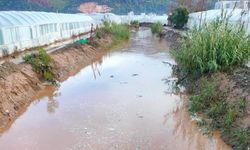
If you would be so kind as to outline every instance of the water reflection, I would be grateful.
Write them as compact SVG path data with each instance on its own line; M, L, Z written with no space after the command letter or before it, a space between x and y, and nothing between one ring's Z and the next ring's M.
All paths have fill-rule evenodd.
M61 94L57 92L58 88L59 87L52 86L48 86L46 87L45 88L45 89L39 92L38 93L34 98L36 101L33 102L36 104L38 104L41 100L46 99L47 99L47 111L52 114L56 112L55 111L59 106L59 101L56 100L57 97L61 96Z
M101 74L98 68L98 65L101 65L98 63L92 63L91 66L91 68L93 72L94 79L98 78L97 77L97 75L101 76Z

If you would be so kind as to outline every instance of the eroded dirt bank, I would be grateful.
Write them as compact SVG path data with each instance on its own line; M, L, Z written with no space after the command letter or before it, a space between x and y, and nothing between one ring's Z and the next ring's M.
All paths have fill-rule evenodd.
M0 132L8 127L22 111L25 108L32 102L32 98L37 92L45 87L44 83L34 71L33 71L31 66L27 64L15 64L10 62L6 62L0 66L0 128ZM92 45L87 45L73 44L54 52L50 55L53 61L53 72L55 73L57 80L62 81L66 79L70 76L75 74L82 68L99 59L106 52L102 47L111 43L112 41L110 36L108 36L104 39L95 39Z
M230 105L234 105L243 101L246 101L245 108L240 108L237 112L237 117L234 121L232 129L235 130L238 128L247 129L248 131L248 145L250 142L250 138L249 140L250 134L249 130L250 128L250 69L246 66L239 67L233 70L229 70L224 72L220 72L201 76L194 76L190 77L182 70L180 66L176 65L177 66L173 66L174 73L179 79L178 83L185 86L188 92L195 96L199 95L203 92L202 88L204 85L204 81L210 82L214 82L215 86L217 90L216 92L217 97L216 99L220 100L225 99L223 106ZM172 49L178 50L180 46L185 34L182 33L173 29L166 28L165 33L166 33L164 37L170 44ZM239 146L237 142L233 142L232 138L231 133L222 133L222 138L225 142L233 147L233 149L239 149ZM225 119L223 115L218 115L216 122L220 123ZM200 117L207 122L211 121L204 117ZM197 114L202 116L205 114ZM237 136L235 133L234 138ZM215 79L217 81L211 81ZM239 133L238 129L236 133Z

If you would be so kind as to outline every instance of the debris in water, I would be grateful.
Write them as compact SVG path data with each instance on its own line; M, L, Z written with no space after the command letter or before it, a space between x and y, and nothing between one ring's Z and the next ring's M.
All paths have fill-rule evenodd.
M85 134L90 135L91 135L91 133L87 131L86 130Z
M170 66L172 66L174 65L169 62L163 61L161 62Z
M110 78L114 78L114 75L111 75Z
M128 84L128 82L120 82L120 84Z
M140 119L144 118L142 115L136 114L138 118L142 118Z
M138 76L138 74L134 74L132 75L133 77Z
M109 131L115 131L115 129L113 128L108 128Z

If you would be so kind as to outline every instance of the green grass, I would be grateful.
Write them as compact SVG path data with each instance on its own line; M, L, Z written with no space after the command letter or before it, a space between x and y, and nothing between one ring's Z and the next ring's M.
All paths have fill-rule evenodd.
M249 60L250 56L250 39L247 35L245 31L239 26L233 26L229 24L226 20L218 21L219 20L206 24L200 27L195 27L189 32L188 37L182 45L181 50L172 51L178 63L186 72L190 73L203 74L229 70L237 66L240 66L244 64Z
M241 25L230 25L226 19L222 20L217 20L203 25L199 27L195 27L188 32L188 36L184 41L180 49L172 51L173 54L182 72L187 80L191 81L200 79L200 81L196 90L194 95L190 96L190 100L188 106L191 113L196 116L202 115L202 121L200 124L205 126L210 130L217 130L221 131L222 137L225 142L230 145L236 150L246 150L249 143L248 129L241 127L239 123L241 118L244 116L247 103L246 99L228 97L228 92L232 92L226 90L224 91L220 89L220 81L212 74L216 72L226 72L238 67L242 66L249 61L250 55L250 38L242 27Z
M246 100L242 99L238 99L234 102L228 102L226 99L226 93L221 92L219 89L219 83L217 78L209 78L203 78L201 82L201 86L199 91L194 95L190 97L189 106L189 110L193 115L200 114L204 114L203 118L205 118L201 124L205 126L211 130L218 130L222 132L222 136L226 143L230 145L236 150L243 150L247 149L248 144L248 130L237 125L236 120L241 116L242 116L247 104Z
M222 131L222 137L225 139L227 139L226 142L227 143L231 145L234 150L247 150L249 142L248 142L249 140L248 129L244 128L235 128L231 129L227 129Z
M152 33L158 36L159 38L163 32L163 27L161 23L159 22L152 24L151 29Z
M119 24L113 23L106 21L104 21L103 24L104 25L103 28L97 29L96 32L96 37L101 38L105 38L105 36L109 34L110 35L112 36L112 44L109 46L113 46L125 41L127 41L130 37L130 33L129 26L125 24Z
M54 84L56 83L55 77L53 73L51 68L52 60L50 56L48 55L44 49L39 49L39 52L36 54L30 54L23 57L23 60L27 63L31 65L34 71L38 73L44 80L50 82Z

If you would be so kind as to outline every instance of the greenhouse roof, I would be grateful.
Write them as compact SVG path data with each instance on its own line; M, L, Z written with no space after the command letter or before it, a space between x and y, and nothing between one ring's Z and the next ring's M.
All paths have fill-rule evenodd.
M220 18L223 13L224 17L225 15L230 18L229 19L229 20L235 22L239 21L240 19L242 20L246 20L244 21L249 22L250 16L250 12L249 10L235 9L224 9L223 11L219 9L215 9L217 10L212 10L201 12L194 13L190 14L190 17L200 19L202 16L202 18L207 20L210 21L208 20L213 20L217 18Z
M0 11L0 28L6 27L19 26L28 26L40 24L59 23L76 22L88 21L86 22L93 21L93 20L90 16L83 14L73 14L53 13L42 12L26 11Z

